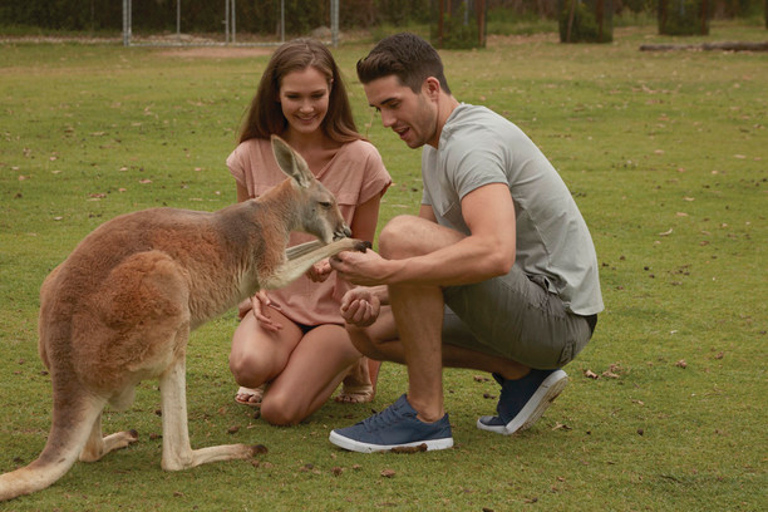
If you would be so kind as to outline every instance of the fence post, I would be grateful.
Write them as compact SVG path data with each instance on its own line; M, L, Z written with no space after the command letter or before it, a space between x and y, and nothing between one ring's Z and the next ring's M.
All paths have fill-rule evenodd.
M122 12L123 18L123 46L131 46L131 30L132 24L131 15L132 9L131 0L123 0L123 8Z
M331 0L331 19L332 45L334 48L338 47L339 39L339 0Z

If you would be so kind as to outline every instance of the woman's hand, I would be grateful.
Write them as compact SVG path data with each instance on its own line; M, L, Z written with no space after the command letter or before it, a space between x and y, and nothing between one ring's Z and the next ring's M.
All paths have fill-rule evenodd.
M323 282L327 280L332 270L329 259L325 259L315 264L307 271L307 277L314 282Z
M282 325L273 321L269 314L269 308L271 307L279 310L279 305L272 303L265 290L259 290L254 296L242 302L239 306L239 317L242 318L251 311L261 327L270 332L275 332L282 329Z

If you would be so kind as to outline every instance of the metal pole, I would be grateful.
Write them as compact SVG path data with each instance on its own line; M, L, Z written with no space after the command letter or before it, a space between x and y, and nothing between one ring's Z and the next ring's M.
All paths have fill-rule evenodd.
M331 0L331 22L332 40L332 44L334 48L338 46L339 38L339 0Z
M232 43L236 43L236 0L231 0L231 23L232 39Z
M281 21L280 25L281 39L281 43L285 43L285 4L284 0L281 0Z
M225 0L225 17L224 21L225 29L225 44L229 42L229 0Z
M177 0L177 39L181 39L180 23L181 21L181 8L180 4L181 0Z
M123 0L123 46L131 46L131 13L132 9L131 0Z

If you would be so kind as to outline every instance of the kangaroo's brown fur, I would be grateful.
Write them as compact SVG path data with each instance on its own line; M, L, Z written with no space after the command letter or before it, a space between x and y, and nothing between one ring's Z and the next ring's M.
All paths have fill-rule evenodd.
M304 160L279 138L273 136L272 145L278 163L290 178L262 196L212 213L164 208L146 210L119 216L96 229L43 281L39 322L39 354L50 371L53 389L53 419L49 438L40 456L28 466L0 476L0 501L46 488L65 474L77 459L94 462L109 452L138 441L136 431L125 431L102 437L100 416L107 403L120 410L132 404L135 384L146 378L160 378L163 434L162 469L181 470L212 461L249 458L258 448L239 444L192 450L188 436L185 385L185 355L190 331L260 290L281 287L303 274L313 263L344 250L365 250L362 242L352 239L332 194L313 177ZM301 229L317 236L319 240L286 250L289 232Z

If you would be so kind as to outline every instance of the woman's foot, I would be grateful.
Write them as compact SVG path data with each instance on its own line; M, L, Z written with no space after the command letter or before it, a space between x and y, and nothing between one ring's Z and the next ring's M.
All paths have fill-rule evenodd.
M240 387L237 392L235 397L235 401L240 404L255 407L260 407L263 398L264 390L263 384L262 386L255 388Z
M365 357L361 357L359 361L351 368L345 377L342 384L342 390L339 395L335 397L335 402L356 404L371 402L375 396L376 385L381 362L369 359Z

